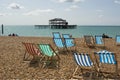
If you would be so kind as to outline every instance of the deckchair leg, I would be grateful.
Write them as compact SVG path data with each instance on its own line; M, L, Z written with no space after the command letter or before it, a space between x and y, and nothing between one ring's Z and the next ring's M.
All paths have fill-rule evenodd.
M23 60L25 60L26 52L24 54Z
M91 72L90 73L90 80L91 80L93 75L93 71Z
M80 66L77 66L74 72L72 77L75 78L83 79L83 77L81 76L75 76L75 74L77 71L79 67Z
M75 75L75 74L79 67L77 66L73 74L74 77Z
M23 58L26 58L23 60L30 61L27 59L31 56L29 54L28 56ZM26 52L26 54L25 57L27 54Z
M23 58L24 62L25 61L28 59L30 55L27 56L27 54L26 50Z

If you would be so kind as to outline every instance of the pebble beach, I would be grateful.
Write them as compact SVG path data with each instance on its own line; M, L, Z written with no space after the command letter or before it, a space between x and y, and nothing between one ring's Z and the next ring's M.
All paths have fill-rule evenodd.
M77 65L74 60L73 54L70 51L69 53L65 52L61 54L62 53L59 53L60 59L60 67L59 69L53 68L40 68L41 64L33 65L30 64L30 61L26 62L23 61L24 54L25 52L25 48L22 44L22 42L28 42L37 44L41 43L46 44L46 43L51 44L53 48L57 51L58 51L52 39L52 37L28 37L10 36L0 36L0 80L70 80L72 77L72 75ZM111 39L107 38L105 40L105 49L109 51L113 52L117 55L118 67L118 72L120 76L120 46L116 46L115 41L115 39ZM95 46L95 48L90 48L84 43L84 39L82 38L75 38L76 45L75 47L78 52L83 52L88 53L92 55L93 55L93 52L96 51L102 50L102 48ZM109 68L104 69L107 70L111 68ZM93 58L94 60L94 56L92 56Z

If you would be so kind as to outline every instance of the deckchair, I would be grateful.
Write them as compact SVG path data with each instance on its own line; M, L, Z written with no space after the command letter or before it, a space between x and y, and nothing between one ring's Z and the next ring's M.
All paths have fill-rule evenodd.
M76 49L75 46L76 45L75 42L74 38L64 38L64 44L66 49L68 50L68 48L73 48L74 46L74 51Z
M84 40L87 46L90 47L94 47L94 40L92 35L84 35Z
M62 37L65 38L71 38L71 35L69 34L62 34Z
M74 55L74 59L77 65L77 66L73 74L73 78L83 78L84 79L84 72L87 70L87 71L89 71L90 75L89 75L89 80L92 79L92 74L93 72L96 72L96 68L95 68L94 62L92 61L91 56L88 53L78 53L78 52L73 52ZM79 68L80 70L78 70ZM78 71L79 73L77 73ZM77 74L76 73L77 73Z
M40 51L41 49L43 56L44 54L46 58L44 63L46 64L42 67L49 66L50 64L54 64L56 67L56 63L58 68L59 68L60 58L58 54L59 53L56 53L50 44L38 44Z
M105 47L105 42L103 38L102 39L102 35L95 35L95 41L96 45L103 46Z
M25 47L25 52L23 60L28 61L29 61L30 55L34 58L31 59L34 59L38 56L42 56L40 51L39 50L35 45L34 43L30 43L22 42L22 43ZM27 53L28 53L28 54L27 55Z
M59 49L60 48L64 48L65 47L63 42L62 38L53 38L54 43L57 47Z
M61 36L59 32L52 32L53 36L53 38L61 38Z
M98 66L98 73L102 75L104 76L102 77L108 77L103 74L110 74L114 75L114 78L117 78L118 74L118 68L117 59L115 53L107 51L108 50L102 50L98 52L93 53L95 54L96 61ZM110 69L111 71L111 67L112 67L116 70L114 72L108 71L110 70L102 70L105 68L106 69ZM106 65L106 66L105 67L105 65ZM113 70L112 69L112 71L113 71Z
M116 45L120 45L120 35L116 35Z

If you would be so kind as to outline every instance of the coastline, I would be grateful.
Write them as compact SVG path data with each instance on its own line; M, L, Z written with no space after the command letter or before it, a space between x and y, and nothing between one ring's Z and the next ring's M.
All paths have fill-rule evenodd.
M22 42L29 42L37 44L42 43L44 44L48 43L52 45L55 50L57 50L57 49L52 40L52 37L28 37L4 36L0 36L0 78L1 80L12 79L54 79L52 80L70 79L77 65L76 64L74 60L72 52L67 55L59 54L61 59L60 62L60 68L59 70L55 69L50 69L44 68L46 69L42 69L39 67L31 66L30 67L29 62L23 62L23 57L25 49L23 45L22 46ZM92 48L87 47L84 43L83 38L75 38L76 46L77 51L81 52L85 52L90 54L93 55L93 52L101 50L102 49L98 47ZM115 40L114 38L112 39L105 39L106 44L105 42L106 49L112 52L115 52L117 56L118 64L118 71L120 75L120 51L119 46L116 46L115 44ZM107 67L106 70L109 70Z

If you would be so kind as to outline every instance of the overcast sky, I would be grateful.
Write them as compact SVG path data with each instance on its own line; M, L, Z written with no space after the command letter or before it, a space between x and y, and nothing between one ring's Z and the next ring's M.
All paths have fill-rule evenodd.
M48 20L50 19L57 18L62 18L67 20L69 24L86 25L120 25L120 0L0 0L0 24L11 25L27 25L44 24L48 24Z

